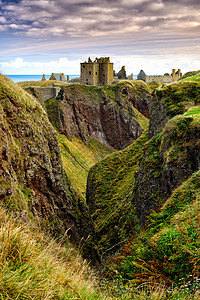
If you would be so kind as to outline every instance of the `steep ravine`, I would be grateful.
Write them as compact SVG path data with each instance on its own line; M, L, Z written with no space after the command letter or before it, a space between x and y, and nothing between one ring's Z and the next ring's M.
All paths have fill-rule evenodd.
M35 99L4 76L0 75L0 181L0 198L2 203L9 209L26 219L35 217L40 222L41 226L45 228L55 235L59 236L63 235L66 231L72 243L77 245L83 237L87 238L90 235L94 235L94 228L86 206L77 195L74 191L62 167L57 135L49 120L45 111ZM90 254L93 254L91 249Z
M57 99L51 99L45 102L50 121L59 132L64 134L69 140L65 139L65 141L73 151L73 141L80 139L86 145L82 147L82 151L91 145L92 140L102 144L102 149L121 149L139 138L139 136L148 128L148 119L144 116L149 116L149 108L151 95L147 85L142 82L136 82L134 83L121 83L113 86L103 87L95 87L80 85L72 85L63 88ZM91 180L91 175L88 179L87 198L89 194L92 201L88 200L88 204L94 221L107 219L103 226L100 221L98 226L95 227L95 234L94 239L101 257L106 256L98 241L103 240L106 248L112 247L115 251L115 244L119 244L126 239L125 234L139 222L135 212L132 208L132 204L131 190L129 186L131 176L129 172L134 173L136 169L135 164L131 169L131 163L126 164L124 161L124 172L127 172L127 179L119 183L118 172L112 174L112 167L108 166L113 178L116 176L115 180L111 184L109 175L104 179L102 174L97 169L98 163L94 168L97 179L95 183ZM109 204L109 196L105 201L103 195L97 194L97 200L94 193L102 180L107 181L108 185L106 189L110 192L110 197L116 197L115 201ZM128 147L126 152L133 156L136 166L140 150L136 155L135 152L148 136L144 133L140 141L133 146ZM121 158L121 152L117 152L107 158L120 167L124 160L124 154ZM71 179L73 177L68 167L64 148L61 143L62 155L65 168ZM92 205L96 200L102 204L100 214L96 213ZM122 191L126 189L124 185L128 188L127 192L113 194L116 185L116 190L120 184ZM80 155L77 151L75 156L79 159ZM87 166L82 159L82 166ZM141 113L134 107L135 106L140 109ZM85 169L78 174L85 173ZM77 170L80 170L80 166L77 166ZM117 229L112 230L113 226ZM76 173L75 169L72 173ZM98 164L103 164L103 161ZM117 232L120 228L120 233ZM120 196L121 204L119 201Z
M82 249L84 256L99 265L100 259L103 266L119 250L118 254L107 267L107 275L121 284L127 281L129 287L138 282L164 282L168 285L179 282L179 278L194 279L199 276L199 197L200 135L200 85L196 83L177 83L158 88L151 95L147 86L142 83L126 83L100 88L77 85L64 87L58 99L52 99L46 102L47 111L34 98L0 74L0 198L3 206L14 212L14 217L29 225L30 218L37 221L40 228L46 230L55 236L68 236L72 243ZM90 168L87 183L86 204L84 197L84 191L87 173ZM150 98L151 99L150 118L150 127L148 133L148 115ZM135 106L145 115L139 113ZM105 156L113 151L111 155Z
M149 138L148 133L144 134L126 149L107 157L101 162L96 165L90 170L88 178L87 195L87 201L95 226L99 248L105 255L105 252L116 250L128 237L132 239L136 233L139 223L144 226L149 215L152 211L160 209L165 201L170 197L173 191L199 169L200 163L200 149L199 145L200 135L199 117L198 113L199 93L200 88L199 84L193 83L178 83L169 85L154 91L150 111L150 119Z

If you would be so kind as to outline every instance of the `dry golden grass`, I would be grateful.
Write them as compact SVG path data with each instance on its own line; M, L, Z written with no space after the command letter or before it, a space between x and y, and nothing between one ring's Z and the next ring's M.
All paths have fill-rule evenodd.
M0 266L1 270L0 275L0 299L73 299L105 299L103 295L97 290L95 279L86 261L81 258L72 247L62 245L51 238L47 238L44 233L40 231L37 227L32 224L24 224L18 219L16 220L11 216L6 213L5 209L1 208L0 211ZM63 243L65 238L63 238Z

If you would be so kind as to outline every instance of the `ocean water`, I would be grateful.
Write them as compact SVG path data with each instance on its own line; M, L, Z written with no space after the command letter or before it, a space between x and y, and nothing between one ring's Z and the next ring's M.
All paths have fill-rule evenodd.
M17 83L15 82L30 81L39 81L41 80L43 75L8 75L4 74L14 82ZM81 76L79 75L69 75L69 79L71 79ZM45 75L45 78L48 80L49 79L51 75Z

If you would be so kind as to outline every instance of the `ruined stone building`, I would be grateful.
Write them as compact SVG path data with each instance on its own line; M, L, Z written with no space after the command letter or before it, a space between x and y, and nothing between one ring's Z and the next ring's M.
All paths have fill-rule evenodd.
M63 81L67 81L64 75L64 73L52 73L50 78L48 79L50 80Z
M147 83L156 82L170 83L173 82L177 81L181 78L182 74L180 69L178 69L177 73L175 69L172 69L172 73L170 76L168 73L164 74L164 76L159 75L151 76L147 76L143 70L141 70L137 77L137 80L142 80Z
M69 80L69 76L67 76L67 80L66 79L64 75L64 73L52 73L49 79L50 80L63 81L68 81ZM43 76L41 80L42 81L46 81L45 74L43 74Z
M105 57L97 58L93 61L92 61L89 56L87 63L86 61L82 63L81 64L81 82L82 84L93 85L97 86L100 85L108 85L112 83L113 79L113 63L110 62L110 57Z

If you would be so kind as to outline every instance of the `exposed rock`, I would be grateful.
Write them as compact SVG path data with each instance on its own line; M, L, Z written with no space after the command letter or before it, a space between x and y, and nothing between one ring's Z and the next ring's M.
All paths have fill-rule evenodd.
M200 127L198 121L188 116L181 115L183 116L178 116L170 120L166 125L162 134L160 134L151 139L144 147L143 153L139 169L137 180L137 186L134 199L138 209L138 214L142 225L146 223L146 218L152 210L156 210L163 204L176 188L180 186L184 181L188 179L190 175L199 169L200 165L200 149L199 145L200 135Z
M154 97L152 97L152 101L150 107L149 129L149 139L161 132L165 125L169 119L169 117L167 114L167 110L162 101L160 94L156 93L154 93Z
M39 103L30 95L24 91L5 77L0 74L0 200L10 209L16 211L24 211L37 217L42 226L58 236L62 234L67 230L70 239L74 244L78 244L82 237L88 238L89 235L94 235L94 228L87 209L77 196L73 191L67 178L63 171L60 156L60 152L56 133L49 121L46 113Z
M132 86L120 85L114 86L110 86L106 88L99 88L81 85L72 85L64 88L58 100L53 99L46 102L46 106L48 111L49 119L60 132L64 133L68 137L73 136L81 138L86 144L89 137L93 138L106 145L118 149L123 149L139 137L143 130L140 121L138 113L134 108L135 105L144 115L148 116L148 110L150 99L151 98L147 88L141 85L142 96L138 93L137 89Z
M117 73L118 79L126 79L127 77L126 78L126 73L125 66L122 66L121 70Z

